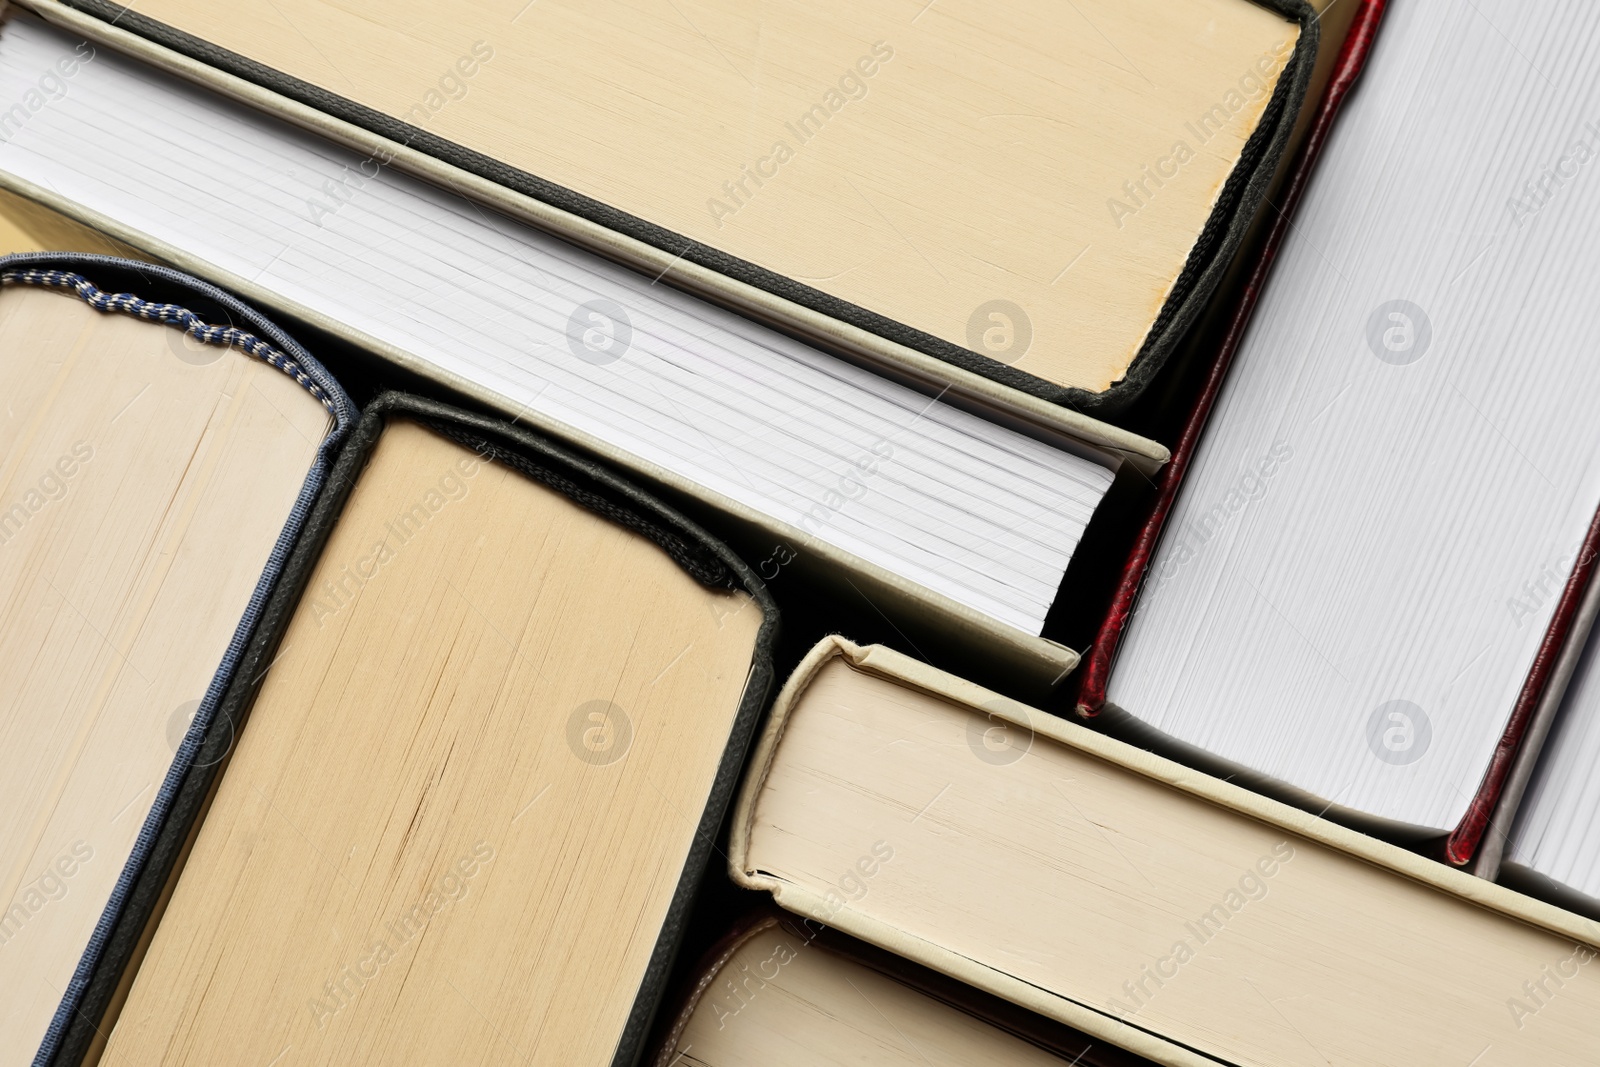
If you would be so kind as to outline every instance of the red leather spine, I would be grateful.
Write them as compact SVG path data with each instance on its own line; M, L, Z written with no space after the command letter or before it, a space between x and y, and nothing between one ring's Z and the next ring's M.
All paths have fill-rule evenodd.
M1571 625L1595 568L1596 557L1600 550L1600 513L1596 513L1588 530L1576 564L1573 568L1504 731L1480 786L1459 825L1446 841L1444 856L1449 863L1463 867L1471 861L1488 827L1505 784L1513 768L1521 743L1541 700L1551 672L1569 636Z
M1238 299L1225 337L1160 479L1156 499L1124 566L1112 604L1080 668L1076 705L1079 716L1091 718L1101 711L1116 649L1133 611L1142 580L1235 353L1268 276L1277 251L1289 229L1291 219L1341 105L1367 59L1385 6L1385 0L1362 0L1310 129L1300 149L1261 255Z

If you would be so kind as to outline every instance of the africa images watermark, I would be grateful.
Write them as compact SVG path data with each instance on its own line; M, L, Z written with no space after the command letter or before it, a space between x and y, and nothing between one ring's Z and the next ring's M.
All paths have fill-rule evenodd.
M893 47L883 40L872 43L871 52L860 57L852 67L847 68L823 94L819 102L813 104L794 121L785 123L784 127L794 139L794 146L786 139L776 139L767 153L754 160L752 164L741 164L739 175L722 183L721 193L706 199L707 210L719 229L744 206L751 202L766 183L778 176L783 166L795 158L797 150L819 134L833 116L843 111L848 104L865 99L869 91L868 79L874 77L895 55Z
M29 487L0 512L0 546L4 546L17 536L31 519L52 503L66 497L71 481L94 456L94 449L89 443L80 440L72 445L69 451L61 456Z
M63 899L68 891L68 882L94 855L93 847L79 839L46 866L43 872L21 887L12 903L0 916L0 948L7 944L17 936L28 923L51 903Z
M473 42L470 51L457 59L418 100L399 117L414 131L452 103L464 99L470 90L469 83L495 55L494 49L484 40ZM394 153L381 147L354 166L344 165L337 177L325 179L321 188L322 195L306 198L306 213L309 220L321 227L325 218L336 213L370 181L377 178L382 169L394 160ZM400 144L408 146L413 134Z
M1507 997L1506 1005L1511 1018L1519 1031L1525 1028L1527 1021L1535 1016L1556 999L1569 983L1579 978L1583 968L1593 961L1600 952L1588 946L1575 945L1570 954L1554 964L1543 964L1537 977L1523 982L1521 989L1522 996Z
M1595 559L1594 549L1586 550L1580 545L1566 552L1553 563L1545 565L1534 578L1525 580L1517 594L1506 598L1506 606L1518 630L1530 618L1539 618L1541 611L1551 598L1561 594L1574 570L1589 566Z
M799 552L787 543L781 541L775 543L767 556L753 566L764 581L769 583L776 579L785 567L799 559ZM727 620L739 617L757 603L753 598L742 596L736 597L717 597L710 602L710 609L718 630L722 629Z
M95 49L87 42L82 42L71 52L57 60L51 69L46 70L18 101L0 114L0 142L10 142L32 117L51 103L66 98L70 89L68 80L76 75L82 65L92 61L96 55Z
M1584 123L1583 128L1589 138L1575 137L1557 160L1533 178L1527 180L1518 194L1508 198L1507 209L1515 225L1520 229L1531 219L1550 205L1579 174L1581 169L1600 156L1600 128L1592 119Z
M966 742L969 749L977 758L993 766L1008 766L1022 759L1031 750L1034 739L1034 733L1026 726L1015 723L1005 715L1003 701L986 701L978 710L983 713L970 715L967 721Z
M1031 346L1032 334L1031 319L1020 305L1005 299L991 299L977 306L969 316L966 329L967 344L970 349L1006 365L1013 365L1021 360Z
M469 490L469 481L480 471L485 460L483 456L462 456L445 469L434 485L429 487L416 502L384 524L384 537L373 542L367 551L323 581L319 587L309 591L312 615L319 628L353 602L367 583L377 578L382 568L397 557L398 553L425 529L430 521L449 504L464 499Z
M1412 701L1404 699L1391 699L1375 707L1366 720L1364 734L1368 749L1379 761L1392 766L1408 766L1422 759L1430 749L1433 733L1430 718L1421 706Z
M164 730L169 750L175 755L188 735L202 704L202 700L194 699L181 704L170 713L165 723ZM226 741L222 743L222 750L203 758L197 753L190 765L193 769L202 769L219 764L231 753L236 736L232 719L223 718L212 721L210 729L226 735Z
M1286 40L1257 58L1220 100L1191 121L1184 122L1185 133L1199 146L1204 146L1226 129L1248 104L1270 95L1272 78L1283 69L1294 49L1293 42ZM1166 183L1178 177L1183 167L1197 156L1195 149L1185 137L1176 140L1168 152L1151 163L1142 165L1138 176L1122 184L1122 198L1108 197L1107 204L1111 220L1121 230L1128 219L1152 202Z
M779 942L772 952L753 969L746 962L739 965L737 974L718 974L719 984L708 991L708 1002L716 1018L720 1030L754 1000L767 985L777 979L783 967L798 957L798 949L785 942ZM863 900L870 890L870 881L894 858L895 850L886 840L875 841L830 887L824 898L825 906L821 921L827 923L846 904ZM799 920L800 929L784 928L801 940L800 948L806 947L818 934L811 930L811 919Z
M374 939L360 958L343 968L323 985L322 995L308 998L307 1005L316 1022L317 1029L321 1030L359 995L398 954L404 947L421 934L436 915L467 897L470 881L496 857L493 847L480 840L473 846L472 851L459 859L437 878L432 888L410 908L400 913L383 928L382 935Z
M1162 562L1155 575L1158 586L1170 581L1180 570L1197 557L1222 530L1251 503L1265 496L1271 481L1293 457L1294 451L1288 442L1280 439L1276 441L1229 486L1221 497L1207 509L1191 516L1168 536L1173 551L1164 552Z
M847 461L845 468L800 518L799 525L808 534L816 537L850 501L857 500L866 495L871 483L881 472L883 463L894 457L894 446L888 439L878 438Z
M569 748L580 760L592 766L608 766L624 758L630 749L634 734L631 717L616 702L606 699L596 699L578 705L568 717L565 734Z
M1174 943L1167 954L1141 966L1139 975L1124 982L1121 991L1127 998L1126 1002L1113 996L1108 999L1109 1010L1121 1021L1147 1007L1167 983L1177 978L1185 966L1199 956L1200 950L1220 936L1230 922L1252 904L1266 899L1270 891L1269 883L1295 856L1295 848L1285 839L1275 845L1270 854L1260 857L1252 867L1245 870L1219 901L1194 920L1187 921L1184 926L1187 935Z
M771 983L776 981L784 967L799 957L799 951L809 946L821 931L820 925L814 930L810 919L796 919L780 922L780 928L799 941L798 947L786 940L780 940L766 958L757 962L754 968L741 960L734 974L727 969L717 975L718 983L709 991L708 1003L717 1021L717 1030L722 1030Z

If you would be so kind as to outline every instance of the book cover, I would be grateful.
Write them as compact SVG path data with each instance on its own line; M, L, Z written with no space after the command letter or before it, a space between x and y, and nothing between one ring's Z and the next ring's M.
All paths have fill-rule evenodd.
M367 408L338 465L222 707L238 739L224 771L186 783L189 824L170 821L160 844L169 866L144 877L145 914L127 916L112 934L139 970L102 967L54 1063L142 1061L177 1031L199 1063L247 1046L265 1060L312 1064L479 1048L489 1057L514 1049L626 1065L638 1055L684 919L771 683L772 602L752 571L702 530L598 464L517 427L420 398L388 393Z
M300 345L257 311L204 282L163 267L91 254L33 253L0 257L0 330L5 336L3 367L9 414L4 433L0 522L0 666L6 821L0 865L8 884L0 917L0 982L7 990L0 1061L20 1064L53 1047L81 1005L90 974L116 952L109 934L137 904L134 887L153 862L186 780L208 761L200 752L214 732L216 715L354 418L355 409L339 385Z

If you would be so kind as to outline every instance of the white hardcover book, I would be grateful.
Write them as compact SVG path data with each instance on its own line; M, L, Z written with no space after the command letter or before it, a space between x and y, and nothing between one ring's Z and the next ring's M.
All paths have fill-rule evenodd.
M1329 141L1222 393L1148 573L1107 692L1131 731L1209 758L1306 806L1378 820L1394 832L1432 838L1456 830L1479 792L1600 502L1599 360L1600 306L1589 293L1600 267L1600 66L1600 8L1577 0L1408 0L1389 11L1368 63Z

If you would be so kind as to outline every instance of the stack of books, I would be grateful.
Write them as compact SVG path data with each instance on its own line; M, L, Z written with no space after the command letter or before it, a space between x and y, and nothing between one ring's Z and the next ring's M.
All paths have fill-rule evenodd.
M533 1063L631 1067L1000 1063L1029 1067L1501 1067L1592 1062L1600 1027L1600 658L1588 639L1600 602L1600 363L1593 359L1600 169L1600 12L1576 0L1131 0L740 5L723 0L484 4L15 0L0 19L0 911L0 1067Z

